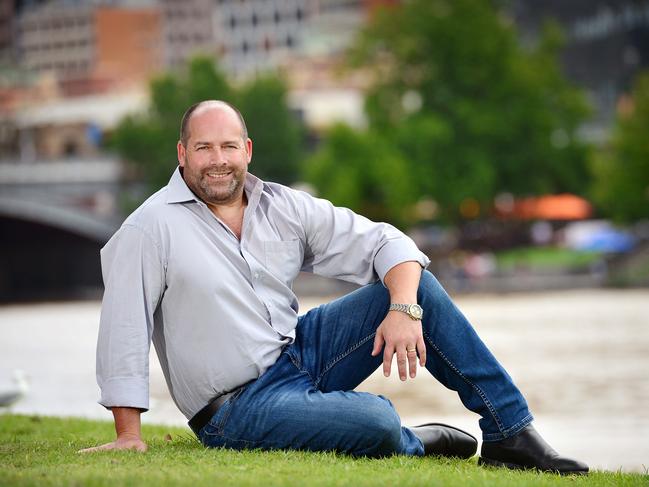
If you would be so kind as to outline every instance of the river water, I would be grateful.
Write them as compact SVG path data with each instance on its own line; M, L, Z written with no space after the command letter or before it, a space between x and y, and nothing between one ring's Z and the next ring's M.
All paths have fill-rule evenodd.
M649 464L649 290L579 290L525 294L461 296L455 300L524 393L536 418L536 427L558 451L583 459L596 469L648 472ZM17 369L25 370L31 386L28 394L11 408L11 412L50 415L111 419L110 413L96 403L98 390L95 380L95 347L100 306L96 301L0 306L0 391L12 388L12 372ZM465 410L454 393L444 388L422 369L415 380L402 383L394 377L386 379L378 371L358 388L385 395L392 400L407 426L435 420L455 424L479 435L476 415ZM168 394L157 360L153 352L151 363L151 410L143 416L144 422L185 425L185 418L177 411ZM301 301L303 312L323 300L306 298Z

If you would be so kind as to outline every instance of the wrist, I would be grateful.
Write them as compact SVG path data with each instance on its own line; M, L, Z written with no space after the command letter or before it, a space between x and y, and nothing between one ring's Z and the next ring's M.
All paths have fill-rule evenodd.
M388 311L394 311L404 313L408 315L412 320L418 321L422 319L423 315L423 311L422 307L415 303L392 303L389 307Z
M141 440L141 435L140 433L132 432L128 431L130 432L118 432L117 435L117 439L120 440Z
M390 294L390 304L417 304L417 297L415 293L415 295L407 294Z

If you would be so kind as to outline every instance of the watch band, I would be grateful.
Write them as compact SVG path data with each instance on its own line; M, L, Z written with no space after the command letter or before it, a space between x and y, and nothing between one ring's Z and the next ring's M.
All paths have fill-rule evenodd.
M413 320L417 321L422 319L423 315L423 311L421 307L417 304L411 304L391 303L388 311L397 311L405 313Z
M389 310L390 311L398 311L403 312L407 314L409 314L409 305L407 304L394 304L394 303L390 305Z

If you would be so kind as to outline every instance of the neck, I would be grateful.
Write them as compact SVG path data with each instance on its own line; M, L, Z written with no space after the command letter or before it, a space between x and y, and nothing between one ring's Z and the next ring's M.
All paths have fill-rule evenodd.
M243 222L244 211L247 205L247 197L244 191L242 196L234 201L220 204L206 203L214 215L219 218L222 222L226 224L239 240L241 238L241 234Z
M213 213L220 218L223 216L241 213L247 205L247 197L244 191L243 194L235 199L227 202L219 203L218 204L209 202L205 202Z

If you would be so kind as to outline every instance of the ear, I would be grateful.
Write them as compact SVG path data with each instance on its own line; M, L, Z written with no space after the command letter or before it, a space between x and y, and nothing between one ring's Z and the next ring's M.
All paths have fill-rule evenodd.
M181 141L179 140L177 144L177 156L180 167L184 167L186 158L186 150Z
M245 146L247 155L247 159L248 165L251 161L252 157L252 148L253 144L251 139L249 138L245 141Z

